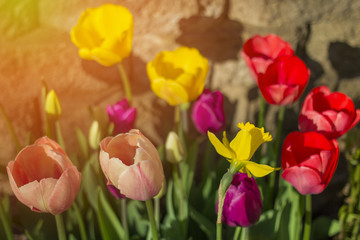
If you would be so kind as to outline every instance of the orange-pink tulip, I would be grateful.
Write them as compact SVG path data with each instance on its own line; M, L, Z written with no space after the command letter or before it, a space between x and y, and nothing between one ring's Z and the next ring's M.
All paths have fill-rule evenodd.
M55 215L61 213L69 208L73 202L78 192L80 185L81 175L60 146L54 141L45 136L37 140L34 144L26 147L19 152L14 161L10 161L7 166L7 171L11 187L18 200L36 212L48 212Z
M164 178L164 174L162 164L157 150L151 142L138 130L133 129L126 133L121 133L114 137L107 137L100 142L100 164L108 183L119 189L121 194L128 198L136 200L145 201L150 199L157 195L161 189Z

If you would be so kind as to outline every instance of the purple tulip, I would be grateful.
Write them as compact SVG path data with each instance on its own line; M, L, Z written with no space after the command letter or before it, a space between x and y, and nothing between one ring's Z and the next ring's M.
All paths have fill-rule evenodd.
M237 226L248 227L252 225L258 221L261 215L262 203L260 192L256 182L253 177L249 178L246 173L236 173L228 190L226 194L223 209L222 221L230 226Z
M129 130L134 128L134 124L136 117L136 108L132 107L130 107L128 102L126 98L121 101L118 102L113 105L108 105L107 108L107 112L109 117L109 121L115 124L114 125L113 135L116 135L120 133L124 133L129 131Z
M223 94L219 91L212 92L208 89L204 89L203 93L200 96L193 106L192 113L192 119L197 130L202 134L206 135L208 130L215 133L224 128L225 122L225 117L223 99Z
M125 195L121 194L120 191L121 190L119 190L114 186L110 184L108 184L107 187L109 191L116 199L125 198L126 198Z

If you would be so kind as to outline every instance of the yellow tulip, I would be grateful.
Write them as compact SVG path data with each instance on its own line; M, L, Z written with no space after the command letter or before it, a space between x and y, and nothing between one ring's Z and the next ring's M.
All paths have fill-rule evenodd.
M58 118L60 117L62 113L62 109L60 103L60 102L54 90L52 90L47 93L45 101L45 113L52 117Z
M241 129L230 143L229 142L226 136L226 132L224 130L223 139L223 143L212 133L208 131L208 136L210 141L215 148L218 153L228 159L231 164L229 168L234 170L248 173L251 177L251 174L257 177L262 177L278 169L279 168L274 168L267 165L260 164L250 161L254 153L261 144L272 140L272 136L268 132L264 133L264 128L257 128L252 124L248 123L244 124L239 122L238 127Z
M147 65L147 73L151 83L151 87L155 94L166 101L171 105L174 106L189 102L194 100L202 93L209 68L208 60L201 55L196 48L181 47L173 51L165 51L161 52L151 61Z
M81 58L88 60L94 60L105 66L110 66L120 62L125 58L129 56L131 51L134 24L132 15L128 9L122 6L110 4L105 4L95 8L90 8L84 11L81 15L76 26L75 25L71 31L71 40L79 49L79 54Z

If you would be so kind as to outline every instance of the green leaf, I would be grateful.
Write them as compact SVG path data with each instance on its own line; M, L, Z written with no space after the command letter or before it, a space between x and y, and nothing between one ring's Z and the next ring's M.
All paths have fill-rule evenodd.
M88 146L87 139L83 132L78 128L75 129L75 130L77 138L80 148L82 155L82 157L86 159L88 156Z
M82 183L81 187L87 197L88 200L91 206L96 210L97 210L97 198L98 194L96 188L97 185L98 187L97 177L95 172L92 167L89 160L84 167L82 173Z
M215 235L216 237L216 228L214 227L214 223L205 217L200 213L190 206L189 208L190 212L190 217L198 224L200 229L203 230L206 235L207 235L208 239L212 239Z
M340 225L338 220L325 216L320 216L313 221L311 231L312 229L312 239L326 239L335 235L339 233L340 231Z
M102 236L104 240L123 239L124 239L125 235L124 229L123 228L118 219L118 218L107 201L101 189L99 187L98 189L98 208L97 215L99 223Z

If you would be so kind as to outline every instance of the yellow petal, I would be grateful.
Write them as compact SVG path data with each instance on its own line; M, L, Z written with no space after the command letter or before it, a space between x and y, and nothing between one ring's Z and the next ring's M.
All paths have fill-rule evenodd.
M242 130L240 131L239 131L235 137L230 143L230 147L236 154L236 158L241 161L245 161L250 159L251 158L250 154L252 149L251 148L252 137L248 130Z
M47 114L55 117L58 118L61 116L62 112L61 106L58 98L54 90L52 90L47 94L45 102L45 111Z
M188 97L186 92L184 88L176 82L163 79L164 78L160 78L153 81L152 80L151 87L152 89L157 96L163 99L168 102L168 104L174 106L182 104L188 102Z
M252 138L251 141L251 151L249 156L249 160L253 155L254 153L261 144L267 141L271 141L272 139L272 137L268 132L264 133L264 128L258 128L248 122L244 125L243 123L239 123L238 126L242 131L245 130L246 130L250 133Z
M220 141L214 134L209 131L208 132L208 137L210 141L214 147L218 154L219 154L225 157L226 158L231 159L232 157L231 151L222 143Z
M246 161L246 163L245 167L248 171L252 172L250 173L256 177L263 177L269 174L274 171L281 169L279 168L274 168L270 166L249 161Z

